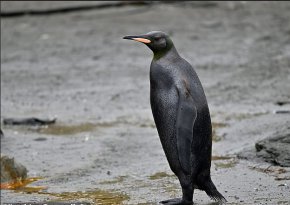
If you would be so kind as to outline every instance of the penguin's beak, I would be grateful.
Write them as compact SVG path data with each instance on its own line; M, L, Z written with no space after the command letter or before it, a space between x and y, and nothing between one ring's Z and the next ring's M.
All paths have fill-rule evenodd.
M126 36L122 38L125 39L132 40L147 44L151 43L151 39L150 41L147 37L146 39L146 36L141 35L139 36Z

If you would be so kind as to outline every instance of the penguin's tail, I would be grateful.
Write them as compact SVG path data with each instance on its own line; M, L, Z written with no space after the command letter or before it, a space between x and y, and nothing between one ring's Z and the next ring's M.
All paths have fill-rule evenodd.
M210 179L203 185L203 189L211 199L212 199L219 202L221 204L225 204L227 201L224 196L220 193L219 192L216 188L211 179Z

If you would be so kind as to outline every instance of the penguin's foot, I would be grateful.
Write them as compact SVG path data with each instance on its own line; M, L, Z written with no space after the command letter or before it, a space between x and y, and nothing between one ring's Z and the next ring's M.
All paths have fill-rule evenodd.
M186 201L180 198L174 198L176 199L171 199L162 201L160 202L161 204L170 205L193 205L193 202L191 201Z

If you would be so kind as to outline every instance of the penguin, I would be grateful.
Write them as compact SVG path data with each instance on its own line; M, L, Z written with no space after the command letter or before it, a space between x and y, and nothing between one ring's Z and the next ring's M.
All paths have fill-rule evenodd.
M210 198L224 204L227 200L218 191L211 179L210 173L211 163L212 141L212 128L210 114L205 94L201 83L193 67L184 59L179 55L170 37L166 33L159 31L152 31L146 34L133 36L125 36L123 39L133 40L147 45L154 53L150 68L150 102L153 116L163 149L170 167L174 174L178 177L182 190L182 198L171 199L162 201L159 203L169 205L189 205L193 204L193 194L195 188L205 191Z

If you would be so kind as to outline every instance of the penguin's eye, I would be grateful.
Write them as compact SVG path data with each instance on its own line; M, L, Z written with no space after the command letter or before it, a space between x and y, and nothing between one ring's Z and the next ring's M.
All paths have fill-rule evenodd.
M161 36L158 36L154 37L155 42L156 41L159 41L162 37Z

